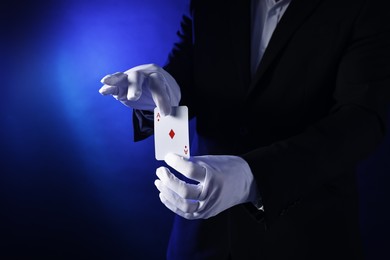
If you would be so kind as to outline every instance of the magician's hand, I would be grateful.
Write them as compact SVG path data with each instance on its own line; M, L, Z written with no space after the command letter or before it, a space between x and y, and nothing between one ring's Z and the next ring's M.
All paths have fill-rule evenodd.
M119 72L107 75L100 81L104 84L98 91L103 95L111 95L125 105L135 109L153 111L156 106L157 106L163 116L171 114L171 106L178 106L181 98L181 91L176 81L169 73L159 66L154 64L147 64L134 67L124 72Z
M170 153L165 158L165 162L174 169L190 179L195 180L199 184L192 184L184 182L178 178L166 167L159 167L156 171L158 178L155 182L156 187L160 192L159 196L163 204L173 212L187 219L206 219L212 217L229 208L238 204L248 202L256 199L257 188L251 170L245 160L237 156L221 156L217 155L195 156L188 160L175 154Z

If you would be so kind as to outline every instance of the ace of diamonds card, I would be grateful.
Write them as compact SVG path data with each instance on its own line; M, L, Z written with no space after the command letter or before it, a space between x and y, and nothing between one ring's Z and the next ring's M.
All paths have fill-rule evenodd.
M165 155L168 153L174 153L181 156L185 158L190 158L189 133L188 110L188 106L178 106L176 107L172 107L172 111L170 115L166 116L162 116L160 112L156 107L154 110L154 130L155 152L155 158L158 160L164 160Z

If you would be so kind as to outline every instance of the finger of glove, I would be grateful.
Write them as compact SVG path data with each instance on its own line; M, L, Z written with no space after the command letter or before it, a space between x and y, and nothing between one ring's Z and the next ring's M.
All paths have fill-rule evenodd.
M223 211L220 206L220 201L207 197L206 199L199 202L199 205L197 211L198 217L201 218L206 219L216 215ZM224 208L225 209L228 207Z
M117 73L107 75L105 76L101 79L101 83L108 85L116 85L121 82L127 78L127 75L125 73L121 72L115 72Z
M201 183L205 180L206 174L206 169L202 166L193 162L190 161L176 154L172 153L168 153L165 157L164 160L167 164L188 178L197 181Z
M164 78L160 73L155 72L149 74L149 88L153 99L160 112L163 116L170 115L171 111L171 105L170 98L168 93L166 84L167 84Z
M198 209L199 203L198 201L189 199L188 200L181 197L162 183L161 180L156 179L158 180L155 181L155 185L157 188L167 201L168 201L178 209L183 212L188 213L192 213L196 211Z
M103 85L99 90L99 93L103 95L118 95L119 91L118 87L116 86L107 85Z
M104 77L104 78L100 81L106 85L101 88L101 93L104 95L112 94L115 99L122 101L127 101L127 91L129 83L127 78L127 74L120 72L118 72L111 75L108 75Z
M177 194L182 198L187 199L192 199L194 200L199 198L202 190L202 185L198 184L199 185L191 184L187 183L179 179L173 174L165 167L161 167L156 170L156 174L161 181L164 186L165 186Z
M128 71L127 74L128 85L127 92L127 99L131 101L133 101L137 100L141 97L143 90L146 76L144 72L135 70L136 71Z
M197 218L198 214L196 213L190 213L184 212L178 208L168 200L165 198L164 194L160 193L159 196L161 202L169 209L174 213L182 217L190 220L195 219Z

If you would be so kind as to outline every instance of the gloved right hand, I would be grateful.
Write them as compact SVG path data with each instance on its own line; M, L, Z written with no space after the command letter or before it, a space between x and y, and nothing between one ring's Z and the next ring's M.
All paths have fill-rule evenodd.
M171 106L178 106L181 98L180 88L174 78L169 73L159 66L154 64L144 64L132 68L124 72L119 72L105 76L101 81L104 85L98 91L103 95L111 95L125 105L135 109L153 111L156 106L157 106L163 116L171 114Z
M198 184L188 183L178 178L167 168L163 166L159 167L156 171L158 178L154 183L160 192L160 199L165 206L173 212L187 219L206 219L214 216L227 209L236 205L248 202L256 203L260 197L256 182L250 167L246 161L240 157L229 155L213 155L195 156L187 159L172 153L165 155L165 162L174 169L188 178L198 182Z

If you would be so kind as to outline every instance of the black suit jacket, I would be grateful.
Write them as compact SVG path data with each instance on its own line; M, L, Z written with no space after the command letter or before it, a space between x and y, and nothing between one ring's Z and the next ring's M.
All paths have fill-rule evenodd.
M241 155L249 164L262 196L265 212L261 214L249 205L239 205L209 220L189 221L178 217L172 235L169 254L184 259L219 259L216 255L223 259L229 255L245 259L361 259L360 247L357 192L355 170L358 163L374 150L385 134L385 113L389 98L390 78L390 7L387 0L293 0L276 28L254 78L250 74L250 0L192 0L190 13L184 16L178 35L181 39L175 45L164 68L174 76L182 90L182 104L188 106L192 117L196 117L199 140L208 153ZM136 122L136 139L143 135Z

